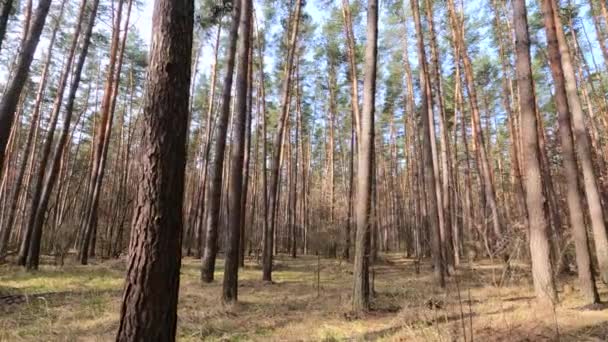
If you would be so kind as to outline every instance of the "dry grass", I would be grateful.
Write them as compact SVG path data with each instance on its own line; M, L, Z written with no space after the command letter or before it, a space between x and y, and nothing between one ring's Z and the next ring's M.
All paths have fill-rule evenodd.
M183 263L179 310L178 339L182 341L330 341L353 340L410 341L466 341L485 341L604 341L608 339L608 311L585 311L577 309L584 304L576 292L563 295L561 304L554 308L537 306L533 299L525 265L515 267L503 288L491 286L492 278L500 277L503 268L483 262L461 268L456 277L451 277L446 291L433 287L429 265L421 265L421 274L416 274L413 261L393 254L374 267L376 292L372 311L363 317L354 317L349 312L352 265L336 260L321 259L321 289L318 297L316 286L317 257L300 257L294 260L284 256L277 257L273 285L261 281L261 269L251 261L240 274L239 305L224 308L219 301L223 262L219 260L215 283L202 285L199 280L199 261L186 258ZM7 292L28 294L27 301L19 305L0 307L0 341L112 341L117 325L124 264L118 260L84 267L69 264L61 269L46 265L37 273L26 273L15 267L0 266L0 295ZM602 299L608 300L608 288L601 286ZM575 281L567 278L561 284Z

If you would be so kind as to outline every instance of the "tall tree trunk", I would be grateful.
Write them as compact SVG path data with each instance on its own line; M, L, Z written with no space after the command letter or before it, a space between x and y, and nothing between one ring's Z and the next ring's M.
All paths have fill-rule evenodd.
M288 111L291 86L292 70L295 57L295 52L301 15L302 0L296 0L295 5L295 10L289 43L286 63L281 93L281 108L279 114L279 121L274 143L275 150L271 160L270 181L268 196L268 207L269 213L267 222L263 247L263 281L272 281L272 263L274 246L275 224L276 213L278 209L277 200L277 193L279 177L280 164L282 152L283 139L288 115Z
M55 130L57 125L60 108L66 81L69 75L74 52L76 47L75 43L73 42L68 54L68 58L64 61L64 65L57 89L57 94L55 98L47 129L47 136L42 149L42 155L38 172L38 176L33 193L30 214L24 235L22 239L18 257L18 264L26 267L26 259L28 258L32 242L36 235L34 230L33 219L39 203L42 184L51 150ZM59 18L63 15L64 6L63 3L60 9ZM78 26L83 18L79 17ZM58 26L61 20L57 20L56 24ZM28 269L32 268L28 264Z
M584 114L578 93L578 88L571 56L561 21L557 12L558 7L554 0L552 0L556 32L564 77L565 81L566 92L572 116L573 130L576 146L583 173L583 183L588 205L589 205L591 224L593 229L595 244L595 248L600 270L600 277L604 283L608 283L608 238L597 180L593 166L592 156Z
M334 126L337 106L336 101L336 68L333 61L328 60L329 68L328 82L329 100L327 123L328 134L327 149L327 180L329 183L328 193L329 199L329 220L330 230L334 231L335 207L335 168L334 153L335 149L334 134L335 127Z
M25 84L29 76L30 68L51 4L51 0L39 0L31 28L28 33L21 51L20 51L14 75L8 84L0 103L0 169L4 164L5 152L15 117L15 111ZM0 175L2 174L2 170L0 170Z
M438 193L439 199L438 203L441 205L440 212L440 222L442 246L446 266L452 270L454 267L454 249L452 233L452 216L450 200L451 193L449 156L450 152L448 135L446 123L446 114L444 106L443 93L443 87L441 77L441 70L434 26L434 22L433 5L431 0L425 0L425 6L430 35L431 61L432 68L431 73L434 86L432 94L436 94L437 103L437 107L439 114L440 148L440 160L436 161L436 172L435 177L441 181ZM432 130L434 134L434 119L431 123ZM439 163L441 163L441 175L439 175Z
M250 166L252 139L253 103L253 42L250 42L247 73L248 83L247 108L245 132L245 147L243 165L243 187L241 203L241 216L240 231L239 254L239 267L244 267L245 263L244 259L245 253L245 249L247 218L247 203L250 197L249 192ZM250 32L249 35L252 36L251 29L252 31L251 18L249 28ZM257 145L256 147L256 152L254 164L256 166L257 158ZM255 204L255 189L252 195L252 200ZM252 213L255 207L253 204L252 209Z
M353 278L353 294L352 305L355 312L368 310L370 290L369 277L370 251L370 233L371 219L373 163L375 95L376 89L377 56L378 50L377 44L378 36L378 4L376 0L369 0L367 8L367 26L364 73L363 106L361 117L361 124L358 159L357 176L357 187L355 210L356 223L357 229L356 233Z
M567 199L570 221L575 243L578 274L581 290L587 301L593 304L599 302L599 296L596 288L591 261L588 238L584 221L583 200L579 185L571 122L562 67L553 14L552 0L543 0L542 8L547 39L549 61L554 82L555 93L554 97L558 113L559 131L561 143L563 160L563 168L567 183Z
M50 168L48 174L41 174L36 186L35 194L36 206L33 205L28 224L28 231L31 231L33 235L29 246L26 263L27 269L37 269L39 261L40 247L42 232L42 228L48 205L58 172L62 155L67 139L76 95L89 46L98 6L99 0L95 0L93 3L83 42L83 46L74 71L73 77L71 81L70 88L62 130L52 158ZM53 115L54 118L59 114L68 77L74 58L75 51L78 43L86 10L86 0L83 0L81 4L80 13L67 64L60 84ZM44 159L49 157L53 139L50 134L45 143L43 153ZM41 170L46 169L46 160L41 166Z
M240 20L238 36L238 66L236 72L235 110L232 122L232 144L230 157L231 161L228 194L229 209L228 214L224 276L223 287L223 301L227 303L237 302L238 296L238 274L240 235L243 211L242 207L243 173L245 146L245 130L247 122L248 82L248 73L250 49L252 9L252 0L241 0Z
M511 141L510 156L512 167L512 185L515 189L516 196L517 200L513 202L513 206L520 207L525 198L523 184L523 179L521 173L521 166L519 146L519 137L516 130L517 122L516 113L513 109L514 93L512 80L510 74L512 67L506 54L505 47L503 29L500 11L501 7L497 4L497 0L492 0L492 7L495 13L494 22L494 31L498 41L500 58L502 71L502 80L501 82L503 94L502 95L503 105L508 117L508 122L509 136ZM527 216L524 204L522 210L522 215L525 221ZM509 29L507 32L511 32Z
M0 258L7 249L10 235L15 221L17 208L22 189L23 180L34 141L34 137L37 133L39 127L41 106L46 86L50 64L52 58L56 35L59 25L59 20L57 20L53 29L42 73L40 77L40 81L32 114L30 126L23 153L23 159L18 171L16 179L14 183L15 188L12 195L11 202L4 227L1 233L0 240Z
M79 253L80 263L84 265L87 264L89 254L93 256L95 253L95 249L98 215L99 199L101 195L103 180L105 173L105 167L112 129L113 121L118 94L123 60L129 28L129 23L133 0L129 0L127 14L123 30L124 32L122 40L120 38L120 30L123 2L120 2L116 19L110 57L110 65L101 108L101 119L99 125L99 131L98 140L94 148L94 157L91 171L89 189L86 200L88 205L83 228L84 235L80 247Z
M357 140L356 137L360 129L360 114L359 97L358 76L356 58L356 42L354 37L353 28L352 17L349 0L342 0L342 8L344 23L345 33L347 37L347 51L349 62L349 73L351 85L351 102L355 135L355 141Z
M215 265L218 248L218 229L221 205L222 182L224 167L224 158L229 117L235 59L241 8L240 0L233 3L232 20L229 36L229 43L227 53L226 73L223 86L222 101L217 124L217 130L214 142L214 152L213 161L210 166L211 170L209 188L206 201L207 207L205 217L205 246L202 259L201 280L208 283L213 281L214 277Z
M207 177L209 170L209 165L211 146L211 140L213 133L215 105L215 96L216 90L219 46L222 27L221 22L218 25L215 41L214 50L214 56L211 71L211 78L207 113L205 131L205 138L203 146L203 158L204 162L201 179L199 200L196 228L197 230L197 257L200 258L202 253L203 223L205 220L205 203L207 187L208 184Z
M5 0L0 13L0 50L1 52L2 43L3 43L7 28L7 26L10 14L12 10L14 0Z
M140 158L142 172L132 224L132 233L120 321L116 341L174 341L176 332L183 221L182 209L186 160L187 122L189 111L189 92L194 8L192 0L177 1L167 0L157 0L154 7L152 45L143 110L142 151Z
M347 39L347 51L349 63L349 69L348 73L351 85L351 117L352 125L351 129L350 148L349 189L347 221L345 235L345 247L343 253L345 259L350 259L351 237L351 232L352 228L355 190L355 159L356 159L358 135L360 130L360 118L359 97L358 76L356 60L356 44L353 32L352 17L349 0L342 0L342 10L344 22L344 28Z
M424 170L433 170L433 162L431 140L431 131L435 129L431 125L430 114L432 110L429 104L433 101L428 97L431 93L427 69L426 56L424 45L422 28L418 0L410 0L416 29L417 45L419 64L421 95L421 106L422 138L422 149ZM427 199L427 208L428 212L432 254L435 280L440 287L445 287L445 273L441 241L438 200L437 189L438 183L434 172L424 171L424 187Z
M300 141L302 113L301 99L300 76L299 67L296 66L296 73L295 96L296 106L295 129L295 142L293 147L295 150L295 155L292 170L292 186L291 190L292 194L291 205L291 217L292 221L290 223L292 237L291 246L291 254L292 258L296 258L297 254L298 229L297 222L298 213L297 209L298 201L297 191L298 187L298 174L299 152L301 145L301 141Z
M537 121L535 113L536 107L530 58L530 44L528 31L527 12L525 0L513 0L513 17L516 42L516 69L519 92L519 101L522 123L522 137L524 149L524 163L526 170L525 184L526 202L529 217L530 251L532 259L532 272L535 291L538 300L545 303L553 304L557 299L551 264L550 251L548 236L548 224L543 204L543 196L537 125Z
M449 11L456 33L456 42L459 46L460 56L462 60L464 68L464 72L471 110L473 127L473 136L477 150L479 159L480 177L482 180L484 191L484 195L492 217L492 226L495 237L499 240L502 236L501 220L498 210L494 185L491 173L492 173L487 151L486 143L481 126L480 113L478 102L473 68L464 39L464 28L459 24L460 20L456 18L456 12L454 6L454 0L448 0Z

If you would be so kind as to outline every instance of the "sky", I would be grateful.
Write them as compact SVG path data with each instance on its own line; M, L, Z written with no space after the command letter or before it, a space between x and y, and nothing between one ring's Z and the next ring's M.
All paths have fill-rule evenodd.
M149 47L151 37L152 23L152 16L153 12L154 0L143 0L144 5L139 12L139 17L134 23L138 29L141 36L148 45Z
M138 18L134 21L134 25L138 28L140 34L149 45L150 40L151 36L152 24L152 18L154 3L155 0L143 0L143 5L138 12ZM308 1L306 5L306 12L312 16L315 21L320 21L324 16L317 6L316 1Z
M150 46L152 31L152 19L154 3L155 0L142 0L143 6L137 11L137 15L133 23L134 27L138 29L140 35L146 43L148 47ZM312 16L314 22L319 23L327 18L327 14L319 10L318 0L310 0L306 2L305 12ZM203 54L199 62L199 67L204 70L206 70L210 67L212 48L207 49L203 49ZM270 70L273 64L273 61L268 59L273 57L268 56L266 62L266 68ZM258 1L254 0L254 5L259 8L260 7L255 5Z

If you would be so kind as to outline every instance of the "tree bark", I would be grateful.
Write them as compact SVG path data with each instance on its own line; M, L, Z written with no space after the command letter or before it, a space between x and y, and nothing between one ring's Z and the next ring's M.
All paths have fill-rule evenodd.
M450 152L443 96L443 87L441 77L441 69L434 25L433 3L429 0L425 0L425 6L430 35L431 59L432 70L431 74L434 85L433 93L437 99L437 107L439 114L440 148L440 158L434 158L434 163L436 171L435 176L440 182L438 188L438 203L441 207L439 211L440 215L440 221L442 248L444 256L444 261L449 269L453 269L455 265L455 261L452 228L452 216L450 198L452 189L449 175L451 170L451 165L449 165L449 158ZM432 133L434 133L434 119L431 123ZM437 148L435 147L434 155L437 155ZM439 169L441 169L441 176L439 173ZM439 163L441 163L441 168L439 168Z
M594 236L596 253L600 270L600 277L604 283L608 283L608 236L604 219L604 215L597 180L593 166L592 154L587 131L584 114L578 93L578 89L572 59L560 19L557 11L558 7L554 0L552 0L553 8L553 14L556 25L556 31L565 82L566 92L572 116L573 131L577 150L583 173L583 183L588 205L589 205L591 223Z
M599 303L599 296L596 288L591 261L588 238L584 221L583 198L580 191L571 122L562 67L553 14L552 0L543 0L542 8L547 39L549 61L554 82L555 93L554 98L558 113L559 131L561 143L563 160L563 168L567 183L567 193L566 197L568 205L570 221L575 243L578 274L581 291L590 304Z
M28 33L21 51L19 55L16 67L16 71L6 88L0 104L0 168L4 164L5 152L15 117L15 111L25 84L29 76L30 68L49 10L51 4L51 0L39 0L31 28Z
M2 9L0 13L0 50L1 52L2 43L3 43L7 28L7 26L10 14L12 10L14 0L5 0Z
M16 180L14 182L14 190L11 199L9 210L7 214L6 223L0 237L0 258L8 248L9 238L15 222L17 208L22 189L22 184L32 147L34 144L34 137L37 133L40 120L40 115L42 102L46 86L50 64L52 60L53 50L59 21L56 21L51 37L42 73L40 77L40 81L32 114L30 126L23 153L23 159L18 171Z
M248 81L249 53L251 36L252 0L241 0L240 20L238 36L238 66L236 72L235 110L232 122L232 144L230 157L231 161L228 195L229 204L226 245L226 255L224 271L223 292L222 300L226 303L232 303L238 300L238 276L240 236L243 212L242 207L244 170L243 172L245 148L245 130L247 123Z
M201 280L207 283L212 282L214 278L215 265L218 248L218 229L221 206L222 183L224 167L224 158L229 117L235 59L240 18L241 8L240 0L233 3L232 21L229 36L229 43L227 52L226 73L223 86L222 101L217 124L217 130L214 142L214 153L211 169L209 188L206 201L207 207L205 217L205 229L206 235L204 252L202 259Z
M124 25L122 41L120 38L120 27L123 2L120 3L115 25L113 44L107 83L104 92L104 98L102 102L101 117L98 139L94 149L94 161L91 170L91 179L89 191L87 195L88 206L83 227L84 237L81 244L79 254L81 264L87 264L89 255L94 256L95 250L98 216L99 199L101 194L103 181L105 173L107 157L108 152L120 82L123 60L129 28L129 23L133 0L129 0L127 14Z
M498 210L494 185L491 173L491 168L488 156L486 144L481 125L480 118L480 114L478 102L473 68L471 60L468 54L466 45L464 39L464 28L458 23L461 21L456 18L456 12L454 6L454 0L448 0L449 11L456 33L456 42L459 46L460 55L464 68L464 72L469 99L471 107L473 138L478 152L478 161L480 172L480 177L483 183L484 195L492 217L492 227L495 237L499 240L502 236L502 229L500 216Z
M431 92L430 88L423 37L418 0L410 0L416 29L419 65L421 92L421 108L422 136L422 143L423 165L426 170L434 170L433 165L433 155L431 143L431 130L435 130L431 125L430 116L432 99L428 98ZM427 208L428 212L432 254L435 280L440 287L445 287L445 268L442 250L439 215L438 212L440 209L438 202L437 189L438 183L435 177L435 172L425 171L424 174L425 191L427 199Z
M540 302L553 304L557 299L551 264L550 251L548 236L548 224L543 204L544 200L542 186L537 125L535 99L530 58L530 44L528 31L527 12L525 0L513 0L513 17L516 42L516 70L519 89L519 102L521 113L521 124L524 152L524 163L526 170L525 184L526 200L529 218L529 229L530 251L532 259L532 273L536 297Z
M28 224L28 230L31 230L33 235L29 246L26 263L27 269L37 269L38 267L43 224L51 194L56 181L62 155L68 136L75 99L89 46L98 6L99 0L94 0L83 42L83 46L71 82L62 130L52 158L49 172L42 175L42 170L46 169L47 162L41 163L41 174L36 186L35 195L35 205L32 209ZM79 17L66 67L60 84L53 115L55 118L59 114L68 77L74 58L75 51L77 47L86 10L87 0L82 0ZM45 160L50 154L53 136L49 134L43 150Z
M356 231L353 279L353 292L352 307L355 312L365 311L369 310L369 304L370 286L369 281L370 247L370 231L371 219L373 162L375 97L376 89L377 56L378 52L377 42L378 38L378 5L377 0L369 0L367 7L367 26L364 73L363 106L361 114L361 124L357 171L357 186L355 212L357 231Z
M297 40L301 15L302 0L296 0L295 4L295 9L294 20L289 41L289 45L281 94L281 107L279 115L278 131L274 141L275 150L271 160L270 179L270 183L268 195L268 207L269 213L267 222L263 247L263 281L272 281L272 263L274 246L275 224L276 213L278 209L277 200L277 193L283 141L288 113L289 101L292 76L292 70L295 57L295 51Z
M194 9L193 0L157 0L154 7L152 44L144 103L142 129L142 152L140 156L141 174L137 194L137 204L134 212L127 270L117 341L175 341L183 223L182 209L186 160L187 125L189 111L189 91Z

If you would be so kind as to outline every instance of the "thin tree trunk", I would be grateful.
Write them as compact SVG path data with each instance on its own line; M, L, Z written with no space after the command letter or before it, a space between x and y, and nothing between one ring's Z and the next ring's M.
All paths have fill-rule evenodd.
M356 233L353 278L353 292L352 303L353 311L357 312L369 310L370 285L369 281L370 247L370 230L371 220L373 163L375 94L376 90L377 55L378 51L377 43L378 35L378 4L376 0L369 0L367 7L367 26L364 73L363 108L361 116L360 140L358 146L357 189L355 211L357 229Z
M347 222L345 234L345 245L343 257L348 260L351 254L350 250L351 246L351 232L352 228L355 190L355 166L358 141L358 136L360 129L359 87L358 86L358 76L356 60L356 44L353 32L352 18L349 0L342 0L342 10L344 22L344 28L347 39L347 50L349 62L349 70L348 74L350 78L351 88L351 116L352 122L350 144L350 148L349 187Z
M492 178L490 164L488 157L486 143L481 126L480 118L480 114L475 86L476 86L474 75L473 66L467 51L464 39L464 30L459 23L461 21L456 18L456 12L454 6L454 0L448 0L450 16L456 32L456 42L459 46L460 56L463 62L465 79L468 92L471 109L473 127L474 139L478 154L479 161L480 175L483 185L485 198L491 213L492 221L492 226L495 237L499 240L502 236L502 232L501 221L497 206L494 184Z
M25 84L29 76L30 68L51 4L51 0L39 0L31 28L28 33L21 51L20 51L16 67L16 71L6 88L0 104L0 169L4 164L5 152L15 117L15 111Z
M246 238L247 212L247 203L250 197L249 192L250 166L252 139L252 131L253 109L253 46L251 41L249 51L247 76L248 80L247 111L245 133L245 148L243 166L243 187L241 205L240 241L239 244L239 267L244 267L245 244ZM251 31L252 27L250 18L249 29L251 38ZM255 189L253 195L253 202L255 202ZM257 152L254 158L257 159Z
M230 103L232 88L235 59L237 44L238 32L241 7L240 1L236 1L233 5L232 20L229 36L229 44L227 52L227 60L226 73L223 86L222 101L217 124L217 131L215 137L213 163L210 165L211 169L209 189L206 200L207 207L205 217L205 229L206 235L204 252L202 260L201 280L208 283L213 281L214 277L215 265L218 248L218 228L220 216L223 172L227 132L230 113Z
M546 30L549 59L554 82L555 93L554 97L558 113L559 130L563 160L563 167L567 183L567 200L569 211L570 222L575 242L577 266L581 291L590 304L599 303L599 296L596 288L591 261L588 238L584 221L583 198L580 192L572 129L563 73L553 14L552 0L543 0L542 7L545 26Z
M49 68L52 57L55 40L59 25L59 21L56 21L51 37L42 73L40 77L40 81L33 110L29 131L23 153L23 159L18 172L17 177L14 183L14 189L11 202L8 213L8 217L0 238L0 258L8 248L9 238L15 221L17 208L22 189L23 180L34 140L40 120L40 114L43 96L46 89L46 84L48 77ZM7 3L5 6L9 6Z
M420 82L422 91L421 104L422 140L422 148L424 168L427 170L433 170L433 155L431 141L432 134L430 132L435 130L431 125L431 118L430 114L432 110L429 105L432 101L429 97L431 91L428 76L426 58L424 47L423 35L418 0L410 0L416 29L418 55L420 74ZM440 287L445 287L445 273L441 241L439 208L438 201L433 199L439 199L437 190L438 182L435 176L435 172L428 171L424 173L424 182L427 201L432 254L435 280Z
M451 193L449 155L450 153L448 135L446 124L446 115L443 100L443 88L441 78L441 69L435 33L434 24L433 3L429 0L425 0L425 4L427 19L429 27L431 52L431 62L432 68L431 73L434 86L433 93L437 100L437 107L439 114L439 128L441 137L440 142L440 160L434 162L436 171L435 176L440 183L438 194L439 199L438 204L442 205L439 211L440 215L440 226L442 234L442 247L444 255L444 261L449 269L454 269L454 249L451 225L452 216L450 200ZM434 133L434 119L431 123L432 132ZM439 163L441 163L441 175L439 175ZM437 154L435 146L435 155Z
M566 92L572 116L573 130L576 148L583 172L583 183L588 205L589 205L591 223L593 230L595 244L595 248L600 270L600 277L604 283L608 283L608 235L606 229L600 194L595 173L593 166L591 150L583 111L578 94L578 88L571 56L569 50L561 21L557 12L557 6L554 0L552 0L553 8L553 14L556 25L556 31L565 82Z
M12 10L13 2L13 0L5 0L0 13L0 52L1 50L2 44L6 33L9 17Z
M100 131L95 149L94 162L91 171L91 179L89 191L87 198L89 208L84 223L84 235L79 253L80 263L84 265L87 264L89 255L94 256L96 239L98 215L99 199L101 194L106 162L118 94L123 60L129 28L129 23L133 0L129 0L122 41L120 39L120 27L123 2L120 3L116 20L113 44L111 57L108 75L101 112Z
M268 207L269 213L263 248L263 281L272 281L272 264L274 245L275 223L276 213L278 209L276 198L278 186L280 164L282 152L283 139L287 120L292 76L292 70L295 57L295 51L297 40L301 15L302 0L296 0L294 5L295 9L294 20L289 41L289 45L286 64L284 72L284 78L281 93L281 108L279 114L279 122L274 142L275 150L271 162L271 173L268 197Z
M244 196L243 191L245 143L247 120L248 85L248 73L250 51L252 10L252 0L242 0L241 3L238 45L238 66L236 72L235 110L232 122L232 143L230 157L231 161L229 178L228 198L229 206L226 242L226 254L224 271L223 292L222 300L226 303L232 303L238 300L238 276L240 235L243 218L242 201Z
M32 205L32 211L28 225L28 231L31 230L33 235L27 256L27 269L38 269L42 228L52 190L55 183L59 168L62 152L67 140L76 95L89 46L98 6L99 0L94 0L92 7L83 42L83 46L76 65L71 83L62 130L51 161L50 170L43 182L42 173L36 187L35 199L39 198L36 206ZM53 117L58 116L63 98L63 95L79 38L86 10L86 0L82 0L79 17L69 56L67 65L65 69L63 79L60 81L59 92L57 96ZM52 142L52 135L49 135L44 147L43 156L49 156ZM46 162L41 163L41 170L46 169Z

